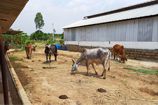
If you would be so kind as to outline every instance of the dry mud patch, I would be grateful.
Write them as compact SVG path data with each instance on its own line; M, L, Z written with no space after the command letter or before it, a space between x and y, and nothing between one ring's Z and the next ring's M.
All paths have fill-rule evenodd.
M33 105L158 105L158 95L156 94L153 95L153 92L156 93L158 92L158 76L154 75L145 75L126 70L124 67L125 64L117 63L116 61L112 61L111 67L111 71L107 72L107 79L105 80L99 76L95 76L92 67L90 71L90 76L86 76L86 67L83 66L79 67L79 72L75 75L71 75L70 73L72 62L72 58L74 59L78 58L80 54L75 52L71 52L59 51L59 55L57 63L53 61L49 64L45 62L45 57L42 49L35 51L31 60L27 60L25 56L25 52L17 52L12 55L24 60L15 61L11 61L25 90L29 98ZM96 69L100 75L102 71L102 66L96 66ZM101 93L96 90L100 88L105 89L106 92ZM66 95L68 98L63 100L63 99L58 98L62 95ZM128 66L132 62L138 63L132 60L127 62ZM144 65L139 64L140 67ZM136 63L135 66L139 66ZM151 67L155 67L155 64ZM46 68L50 66L52 68Z

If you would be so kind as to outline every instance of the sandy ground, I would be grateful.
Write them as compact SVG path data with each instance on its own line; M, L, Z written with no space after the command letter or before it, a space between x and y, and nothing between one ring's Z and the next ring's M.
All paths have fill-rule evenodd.
M53 62L50 64L44 63L45 57L42 50L38 49L38 51L34 52L32 60L27 60L24 52L17 52L13 54L10 54L10 56L17 56L20 60L12 63L27 94L29 98L33 105L158 105L158 75L145 75L124 69L124 66L128 65L137 66L144 66L150 68L154 68L158 69L158 63L154 62L147 62L143 61L129 60L126 64L122 64L115 61L112 61L111 67L111 71L107 72L107 79L103 79L99 76L96 76L92 68L91 68L90 72L90 76L86 76L86 67L82 66L79 67L79 72L75 75L71 75L70 73L72 62L72 58L77 59L80 53L59 51L59 56L57 62ZM95 66L100 76L102 71L102 66ZM61 95L67 95L68 99L63 100L58 98ZM97 91L98 88L102 88L106 90L103 94ZM51 67L51 69L46 69L48 68L43 69L43 67Z

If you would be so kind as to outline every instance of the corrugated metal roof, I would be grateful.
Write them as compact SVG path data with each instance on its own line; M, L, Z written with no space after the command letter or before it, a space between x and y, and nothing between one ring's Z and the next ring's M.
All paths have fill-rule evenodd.
M141 3L129 6L120 8L118 9L113 10L104 12L102 13L95 14L83 17L86 18L92 18L100 16L103 16L115 13L129 10L133 9L140 8L148 6L155 4L158 4L158 1L156 0L149 0L151 1L148 0L148 1Z
M64 29L68 28L72 28L86 26L90 25L99 24L105 23L118 21L132 19L145 17L149 16L153 16L158 15L158 4L153 5L140 8L130 10L116 13L103 16L93 18L87 19L82 20L74 23L67 26L63 27Z

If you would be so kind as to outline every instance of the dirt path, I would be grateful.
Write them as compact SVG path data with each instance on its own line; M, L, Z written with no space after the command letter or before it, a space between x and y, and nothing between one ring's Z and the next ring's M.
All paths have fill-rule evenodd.
M90 71L90 76L86 76L86 67L83 66L79 68L79 72L75 75L70 75L70 71L72 63L71 59L76 58L80 55L79 53L59 51L59 58L57 62L52 62L49 66L49 64L44 63L45 57L42 50L38 50L33 56L32 60L26 60L24 52L18 52L13 54L12 56L17 56L19 60L12 62L13 65L19 77L19 78L23 85L29 98L33 105L158 105L158 76L154 75L145 75L124 69L124 66L127 65L144 66L144 63L140 63L140 61L129 60L127 64L122 64L112 61L112 67L110 72L107 72L107 79L105 80L98 76L95 76L92 67ZM59 95L67 95L69 98L65 100L59 99ZM100 93L96 90L101 87L107 91L104 93ZM95 66L100 75L102 71L102 66ZM150 67L158 68L158 63L150 63ZM44 69L42 68L51 67L51 69Z

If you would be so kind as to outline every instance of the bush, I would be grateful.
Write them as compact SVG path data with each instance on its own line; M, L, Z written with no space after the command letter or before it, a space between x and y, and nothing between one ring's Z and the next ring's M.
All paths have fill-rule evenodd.
M9 42L9 44L10 44L12 48L23 48L28 41L30 41L31 43L30 37L25 33L21 33L14 35L8 34L4 34L2 35L3 39L7 42Z
M46 44L56 44L56 41L51 40L47 40Z
M41 30L37 30L37 31L31 34L30 38L33 40L45 40L45 41L49 39L51 35L48 33L49 34L45 33L44 34Z
M64 40L62 39L60 40L59 41L61 45L64 44Z

